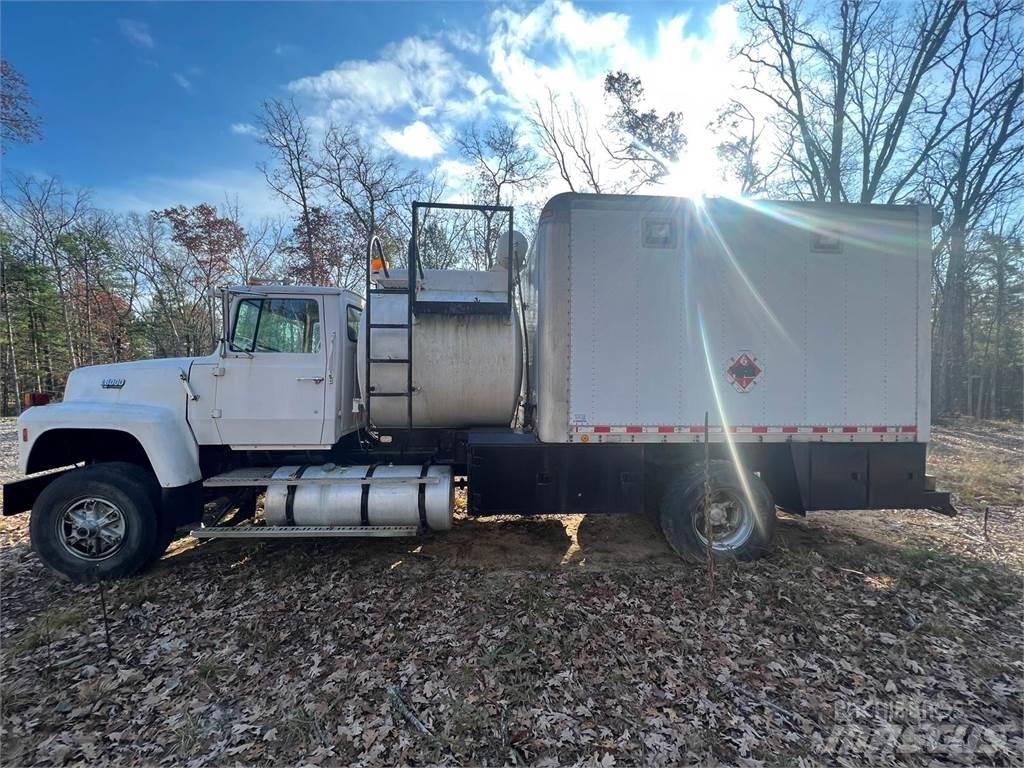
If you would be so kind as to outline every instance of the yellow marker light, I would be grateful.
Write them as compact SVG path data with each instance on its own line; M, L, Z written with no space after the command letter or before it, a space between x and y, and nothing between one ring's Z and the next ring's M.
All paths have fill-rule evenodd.
M590 439L588 434L582 434L580 437L581 442L585 442L583 443L589 442L589 438Z
M26 427L22 429L22 441L27 443L28 441L28 431L27 427Z

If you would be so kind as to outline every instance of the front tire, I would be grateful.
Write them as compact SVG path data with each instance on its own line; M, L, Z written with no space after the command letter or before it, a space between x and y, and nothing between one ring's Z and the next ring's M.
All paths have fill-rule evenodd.
M33 548L45 564L73 582L85 582L133 575L149 564L157 547L160 532L155 481L151 474L140 466L119 462L92 465L70 471L49 484L39 496L33 506L30 522L30 537Z
M708 524L711 524L711 541L716 560L753 560L765 556L771 549L775 526L775 507L770 491L760 477L736 467L731 461L713 460L708 465L708 481L710 488L710 509L705 512L705 473L703 464L694 465L668 485L662 501L659 519L665 538L679 556L690 562L706 562Z

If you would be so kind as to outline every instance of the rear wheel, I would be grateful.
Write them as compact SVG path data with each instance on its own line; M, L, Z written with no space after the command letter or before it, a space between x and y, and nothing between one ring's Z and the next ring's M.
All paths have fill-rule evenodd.
M742 471L729 461L716 460L708 463L708 504L705 498L705 474L703 464L694 465L668 485L662 500L659 519L664 534L670 545L682 558L694 562L703 562L706 558L709 537L716 559L754 560L770 552L775 526L775 506L770 492L759 476Z
M136 465L117 462L92 465L71 471L50 483L38 497L33 507L30 522L30 535L33 548L44 563L72 581L80 582L129 576L144 568L152 559L159 544L159 527L156 485L151 473Z

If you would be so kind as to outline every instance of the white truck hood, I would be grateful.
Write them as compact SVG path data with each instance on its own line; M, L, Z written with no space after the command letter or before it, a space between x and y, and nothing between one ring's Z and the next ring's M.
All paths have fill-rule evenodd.
M195 358L168 358L92 366L76 369L70 374L65 388L64 402L86 401L92 402L159 405L184 410L186 403L186 393L181 381L181 372L187 375Z
M63 402L26 409L19 418L19 467L24 474L30 473L29 458L38 440L51 430L114 430L134 436L145 452L162 487L169 488L191 483L201 478L198 462L198 447L188 425L186 415L188 395L181 379L182 371L187 375L196 358L177 358L142 361L86 367L72 371L66 384ZM49 468L45 463L32 471Z

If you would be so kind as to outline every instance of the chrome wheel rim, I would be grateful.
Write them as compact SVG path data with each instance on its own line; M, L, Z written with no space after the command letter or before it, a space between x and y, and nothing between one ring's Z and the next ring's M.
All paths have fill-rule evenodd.
M107 559L116 554L123 544L126 530L126 517L116 505L105 499L90 496L76 501L63 512L57 522L57 537L66 551L77 558L94 562Z
M705 513L705 505L703 499L693 517L694 531L704 547L708 546L707 521L711 523L712 548L716 551L730 551L743 545L751 535L754 524L754 516L747 500L741 495L731 490L721 489L713 492L710 497L708 506L708 514Z

